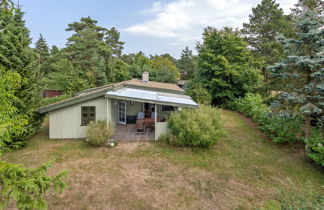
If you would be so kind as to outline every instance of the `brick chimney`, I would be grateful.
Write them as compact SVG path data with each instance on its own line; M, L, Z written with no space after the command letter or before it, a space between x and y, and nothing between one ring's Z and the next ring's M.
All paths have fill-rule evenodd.
M147 72L143 72L142 75L142 81L145 82L149 82L149 73Z

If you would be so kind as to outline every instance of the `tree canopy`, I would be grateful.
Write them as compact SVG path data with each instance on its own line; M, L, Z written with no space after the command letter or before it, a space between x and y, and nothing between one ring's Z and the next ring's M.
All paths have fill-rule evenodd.
M245 93L254 91L260 87L262 83L262 77L259 70L254 62L250 51L246 42L240 36L240 32L232 29L233 28L225 28L221 31L211 27L207 27L204 31L203 36L203 42L197 45L198 55L198 81L208 90L212 97L213 104L225 104L232 101L236 98L244 96Z

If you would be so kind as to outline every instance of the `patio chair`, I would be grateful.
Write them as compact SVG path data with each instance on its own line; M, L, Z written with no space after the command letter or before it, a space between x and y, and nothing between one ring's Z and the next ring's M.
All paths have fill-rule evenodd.
M144 119L144 113L142 112L138 112L137 116L136 125L136 130L138 133L143 132L144 132L144 122L140 119Z
M142 112L138 112L137 115L137 119L144 119L144 113Z

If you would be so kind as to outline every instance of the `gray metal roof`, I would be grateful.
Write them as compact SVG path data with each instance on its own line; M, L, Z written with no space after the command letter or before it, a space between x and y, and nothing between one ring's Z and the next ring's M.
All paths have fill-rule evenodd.
M106 97L111 98L140 101L166 105L173 105L187 107L196 107L199 105L194 101L193 101L191 97L186 95L175 94L169 93L138 89L130 88L126 87L118 90L113 90L109 91L106 93Z

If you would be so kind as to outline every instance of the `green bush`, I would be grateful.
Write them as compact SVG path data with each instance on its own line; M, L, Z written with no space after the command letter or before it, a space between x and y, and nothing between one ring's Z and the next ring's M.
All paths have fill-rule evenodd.
M171 132L173 136L169 138L168 143L179 146L192 147L199 147L208 148L215 144L222 133L222 128L220 112L216 109L209 106L203 105L196 109L184 109L180 111L172 113L168 121Z
M91 121L88 125L86 136L87 136L86 141L90 144L97 146L101 146L102 145L109 140L114 133L114 125L111 123L108 124L104 121L96 121L98 122Z
M324 167L324 139L323 130L318 129L314 129L312 132L312 136L310 138L306 139L304 139L305 144L309 146L310 147L310 151L307 154L308 157L318 164Z
M187 86L186 90L186 94L192 97L197 103L201 104L210 105L211 103L212 97L208 91L204 88L202 84L193 82L189 82L186 86Z
M61 192L65 188L65 184L63 180L67 176L67 171L60 172L60 173L54 176L48 176L47 171L51 164L49 163L41 166L41 167L33 169L27 169L20 165L16 165L0 161L0 209L4 209L8 206L11 201L16 201L16 205L18 209L47 209L47 204L45 200L44 201L44 196L50 193L55 192Z
M273 141L277 143L284 143L301 140L303 135L303 129L302 131L303 122L301 118L297 116L295 117L282 117L277 115L273 115L269 114L269 115L258 122L258 127Z
M295 141L301 139L303 133L302 129L303 123L302 119L298 116L281 116L280 114L272 113L263 100L261 96L257 94L252 94L248 93L244 98L237 99L228 106L232 109L252 118L253 121L257 123L258 127L273 141L277 143L283 143Z

